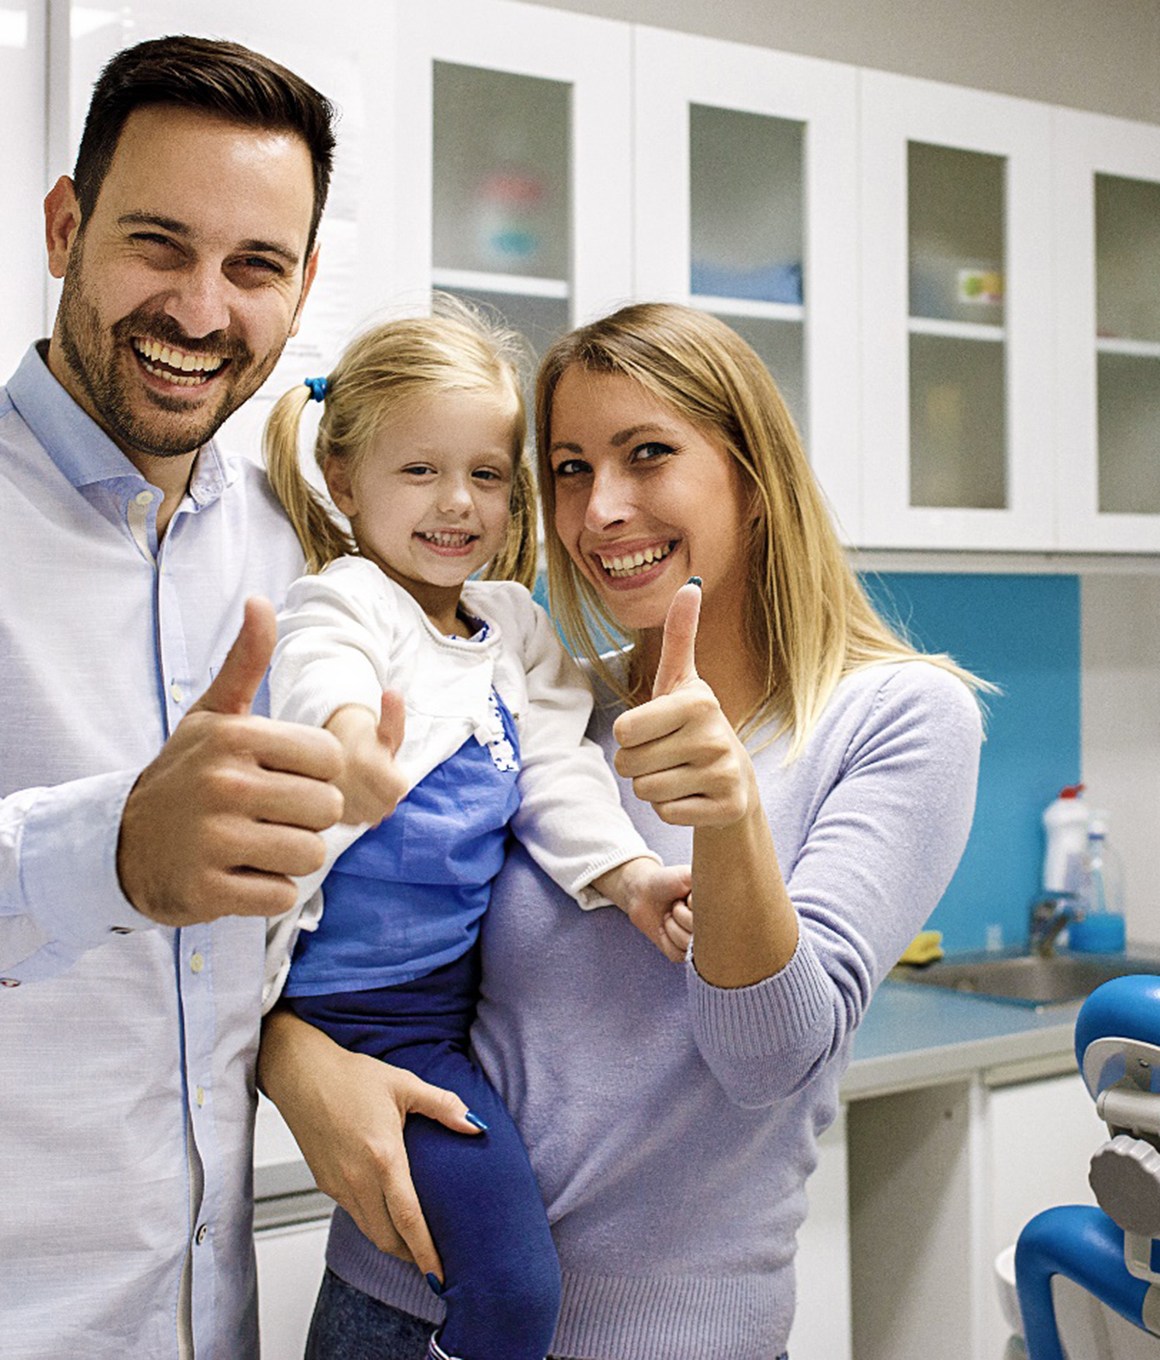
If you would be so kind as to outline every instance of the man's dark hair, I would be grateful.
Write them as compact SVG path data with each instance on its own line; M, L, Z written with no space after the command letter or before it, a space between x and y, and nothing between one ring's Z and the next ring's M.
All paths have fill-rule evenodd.
M306 255L310 254L326 200L333 162L335 106L291 71L267 57L236 43L176 34L142 43L118 52L104 67L93 91L73 175L74 185L83 220L92 213L125 123L132 111L145 106L174 106L201 111L244 126L297 133L307 144L313 165L314 203Z

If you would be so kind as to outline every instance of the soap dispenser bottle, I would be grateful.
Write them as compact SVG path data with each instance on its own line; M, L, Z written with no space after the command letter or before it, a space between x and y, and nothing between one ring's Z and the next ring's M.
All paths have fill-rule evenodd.
M1089 819L1087 847L1080 861L1076 891L1078 914L1069 927L1069 946L1074 951L1108 953L1122 952L1125 948L1124 883L1122 864L1117 852L1107 839L1107 818L1105 813L1092 811Z

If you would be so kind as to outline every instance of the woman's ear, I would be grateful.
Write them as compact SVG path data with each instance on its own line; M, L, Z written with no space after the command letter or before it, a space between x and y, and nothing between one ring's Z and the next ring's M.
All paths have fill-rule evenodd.
M357 506L352 484L348 460L330 456L325 461L322 471L331 498L336 507L349 519L353 519L357 512Z

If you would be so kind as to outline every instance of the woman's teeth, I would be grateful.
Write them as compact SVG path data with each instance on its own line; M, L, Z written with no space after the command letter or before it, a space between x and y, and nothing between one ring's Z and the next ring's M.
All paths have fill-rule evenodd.
M607 573L615 578L621 578L635 574L668 556L673 551L673 544L652 547L629 554L617 556L608 556L597 554L602 566Z

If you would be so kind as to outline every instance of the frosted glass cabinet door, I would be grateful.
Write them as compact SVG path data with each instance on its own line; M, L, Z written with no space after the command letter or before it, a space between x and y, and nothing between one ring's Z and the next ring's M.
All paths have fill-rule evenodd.
M1057 241L1057 438L1059 447L1061 548L1082 550L1155 551L1160 548L1160 128L1061 109L1056 110L1056 218L1070 225Z
M41 203L45 192L45 128L46 0L0 0L0 108L5 126L17 133L8 139L0 182L3 187L5 207L0 217L0 256L5 262L4 306L0 311L0 384L8 379L29 344L46 334L45 301L46 270Z
M431 0L398 6L399 40L396 80L400 125L395 242L401 300L425 308L432 287L495 306L541 352L556 335L626 299L631 289L630 40L628 25L499 0Z
M635 296L689 302L721 317L752 343L775 377L805 440L806 448L847 540L857 540L858 454L856 163L856 73L852 67L661 30L635 29Z
M862 127L863 542L871 547L1046 549L1054 545L1051 420L1050 203L1050 113L1044 105L866 70L860 74Z

